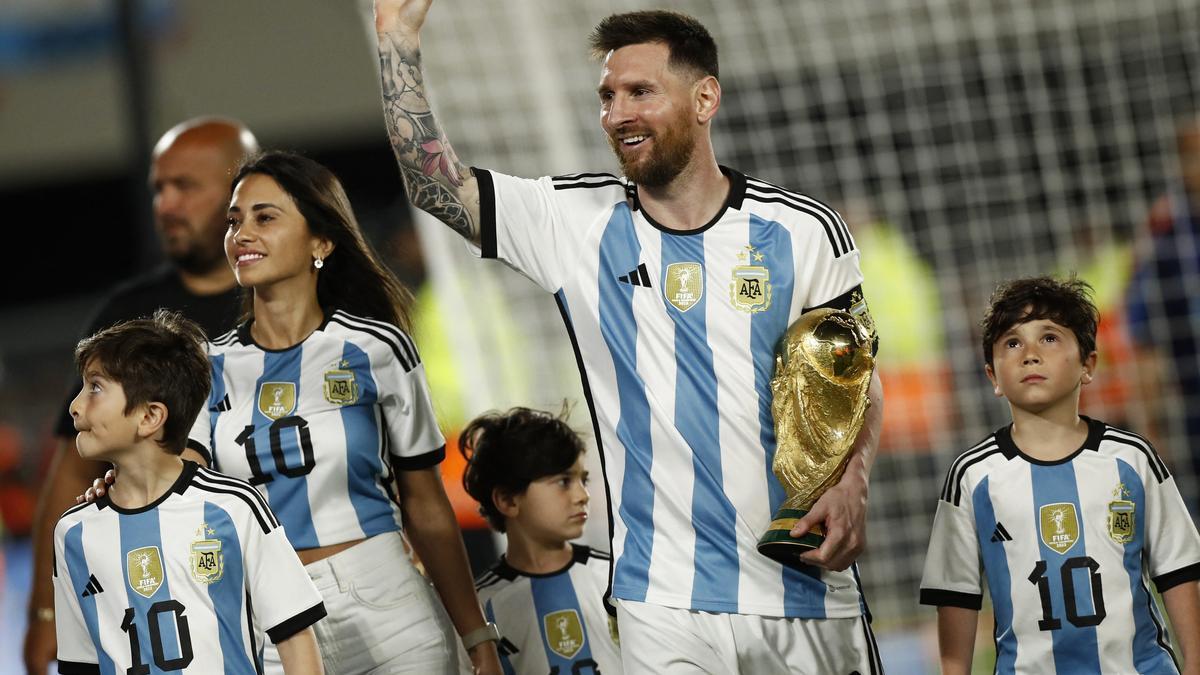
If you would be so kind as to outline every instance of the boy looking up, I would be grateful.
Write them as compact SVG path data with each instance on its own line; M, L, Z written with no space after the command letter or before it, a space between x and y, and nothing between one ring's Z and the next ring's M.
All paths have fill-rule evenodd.
M200 327L176 313L160 310L151 318L120 323L79 342L75 360L84 385L70 405L78 451L85 459L109 461L120 471L121 481L94 502L74 506L61 517L55 529L54 585L60 673L125 673L139 675L165 671L188 673L262 673L260 654L263 631L277 645L287 673L322 673L321 660L311 625L326 615L324 605L269 507L251 486L181 459L189 430L208 394L211 375Z
M937 606L942 672L950 675L970 672L983 577L987 579L995 615L998 673L1179 673L1177 657L1148 585L1152 580L1163 597L1187 673L1200 674L1200 539L1166 466L1143 437L1078 414L1080 388L1094 378L1098 314L1085 281L1025 278L998 287L982 325L985 371L997 396L1007 399L1013 420L953 462L941 492L921 585L921 603Z
M503 637L499 649L506 673L580 672L584 668L610 675L623 672L615 621L606 611L603 604L610 556L569 541L581 537L588 515L588 474L583 463L585 447L579 436L560 418L528 408L515 408L507 412L486 414L473 420L462 433L462 451L469 461L463 480L466 491L480 503L480 511L493 527L507 536L507 553L475 582L489 621L496 623Z

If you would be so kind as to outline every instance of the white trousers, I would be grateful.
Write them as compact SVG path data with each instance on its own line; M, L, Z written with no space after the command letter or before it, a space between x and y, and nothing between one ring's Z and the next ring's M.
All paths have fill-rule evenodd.
M328 615L313 626L321 651L325 672L329 675L385 675L405 673L458 675L471 672L470 661L431 583L416 570L397 531L375 536L325 559L304 566L323 598ZM268 639L264 651L265 674L282 675L283 671L275 646Z
M883 672L874 636L865 617L833 619L804 619L704 612L619 600L618 619L624 675L697 674L726 675L731 673L817 675L878 675Z

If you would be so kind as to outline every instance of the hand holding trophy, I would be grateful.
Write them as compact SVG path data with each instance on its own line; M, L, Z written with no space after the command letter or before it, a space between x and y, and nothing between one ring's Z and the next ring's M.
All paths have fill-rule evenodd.
M805 551L819 547L825 538L820 524L800 538L790 536L790 530L826 490L842 478L849 454L864 423L869 403L867 394L874 367L871 335L855 316L847 311L823 308L804 313L788 330L777 349L775 374L771 382L777 449L771 469L788 494L766 532L759 540L758 551L785 565L796 565Z

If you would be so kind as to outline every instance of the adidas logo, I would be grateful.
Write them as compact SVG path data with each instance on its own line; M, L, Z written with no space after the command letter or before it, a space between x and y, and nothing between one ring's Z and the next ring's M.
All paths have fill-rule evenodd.
M227 393L219 403L215 406L209 408L210 412L223 412L231 410L231 402L228 394Z
M84 597L94 596L104 591L100 583L94 575L89 575L89 579L81 596Z
M1011 536L1001 523L998 522L994 531L989 541L1002 543L1008 541L1013 541Z
M652 286L648 271L644 263L641 263L636 269L632 270L627 274L618 277L618 281L628 284L649 288Z

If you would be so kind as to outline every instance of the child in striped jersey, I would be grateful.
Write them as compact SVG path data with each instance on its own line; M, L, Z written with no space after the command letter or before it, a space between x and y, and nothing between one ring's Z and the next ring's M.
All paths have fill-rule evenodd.
M270 509L251 485L213 473L181 458L190 425L208 394L210 374L201 328L178 314L160 310L152 318L130 321L101 331L78 343L75 357L84 385L70 405L79 452L85 459L111 461L121 472L121 482L100 499L74 507L62 516L55 529L54 580L59 669L61 673L163 673L261 673L262 632L274 642L287 673L322 673L322 664L312 625L326 615L323 601Z
M1078 414L1080 387L1093 379L1098 314L1085 281L1040 278L1014 280L997 288L984 321L982 346L986 373L997 395L1007 399L1013 420L953 462L939 501L921 587L921 603L938 606L938 630L943 674L970 673L983 577L987 579L996 621L996 673L1180 673L1179 661L1148 585L1152 580L1163 598L1183 660L1182 673L1200 674L1200 540L1167 467L1144 438Z
M582 461L586 449L580 437L559 417L526 408L514 408L504 413L488 413L470 422L461 435L461 450L469 462L462 479L466 491L480 503L480 512L496 530L507 535L507 551L495 565L476 580L476 588L488 619L498 625L502 635L500 650L504 672L526 674L596 672L610 675L622 672L615 618L606 611L604 601L611 556L571 542L581 536L588 517L588 474Z

